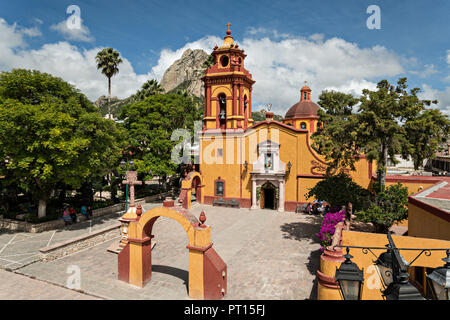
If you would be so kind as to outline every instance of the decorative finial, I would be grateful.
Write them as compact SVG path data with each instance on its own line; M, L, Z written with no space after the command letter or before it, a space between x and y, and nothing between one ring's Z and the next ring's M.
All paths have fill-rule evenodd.
M136 212L137 216L141 216L142 214L142 206L139 204L136 209Z
M200 227L205 228L206 226L204 224L206 220L206 216L204 212L205 211L202 211L199 217L199 220L201 224L200 223Z
M267 105L268 111L270 111L272 106L272 104L270 103L268 104Z

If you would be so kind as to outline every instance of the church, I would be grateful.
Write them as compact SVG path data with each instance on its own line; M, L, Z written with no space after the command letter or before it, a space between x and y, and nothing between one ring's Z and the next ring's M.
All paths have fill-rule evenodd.
M251 73L245 67L246 54L234 41L229 26L222 45L213 49L214 64L207 69L203 78L205 90L205 108L202 129L199 135L200 153L198 178L194 179L191 173L182 189L190 189L196 193L197 201L207 204L213 204L220 200L238 202L241 208L262 208L282 211L295 211L298 206L314 199L307 200L305 194L323 178L327 167L325 159L311 147L311 136L321 125L317 111L321 108L311 100L311 89L306 85L299 90L299 101L288 108L282 122L274 120L272 112L267 112L265 120L255 124L252 118L252 88L255 83ZM367 189L376 168L362 155L360 160L356 163L356 171L347 171L356 183ZM190 191L189 196L184 198L190 203Z

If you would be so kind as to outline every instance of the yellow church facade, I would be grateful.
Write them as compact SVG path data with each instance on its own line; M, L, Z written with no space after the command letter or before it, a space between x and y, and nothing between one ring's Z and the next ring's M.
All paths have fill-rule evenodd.
M311 135L321 127L318 114L319 106L311 101L311 89L306 85L300 89L300 100L289 109L281 122L273 120L273 113L267 111L265 120L254 124L252 117L252 87L255 82L245 66L245 53L234 41L229 29L221 47L215 46L213 53L215 63L207 69L203 79L205 86L205 110L202 130L199 136L200 151L199 166L202 179L201 198L204 203L211 204L220 199L239 202L241 208L266 208L281 211L295 211L298 206L313 199L306 200L305 194L323 178L327 167L324 157L317 153L311 146ZM362 157L356 164L356 171L347 171L356 183L368 188L375 169L371 162Z

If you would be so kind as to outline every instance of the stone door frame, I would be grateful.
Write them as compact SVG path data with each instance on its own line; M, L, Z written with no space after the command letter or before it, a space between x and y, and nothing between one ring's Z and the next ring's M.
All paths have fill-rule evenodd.
M259 209L258 202L257 204L256 190L258 187L262 187L266 182L272 183L275 187L279 189L278 207L277 212L284 212L285 194L285 173L258 173L254 172L256 173L251 173L252 187L252 204L251 209Z

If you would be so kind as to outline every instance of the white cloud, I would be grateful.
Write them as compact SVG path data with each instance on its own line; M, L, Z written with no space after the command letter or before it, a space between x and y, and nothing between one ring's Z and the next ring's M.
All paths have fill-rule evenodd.
M447 62L450 66L450 49L448 50L447 51Z
M440 90L435 89L431 86L426 84L422 84L422 90L418 95L419 99L434 100L438 100L438 104L437 106L442 112L450 117L450 87L446 87L446 89L442 91ZM432 105L432 107L437 107L434 105Z
M321 35L315 35L310 39L291 36L280 41L275 41L268 38L257 39L245 38L242 42L241 48L245 49L247 54L246 65L257 82L254 86L253 97L255 102L269 102L273 104L273 110L283 115L290 107L299 100L299 91L306 79L312 90L312 97L315 101L323 89L338 89L345 92L360 95L363 87L374 88L375 84L369 80L394 76L404 71L400 59L397 55L380 46L375 46L371 48L361 48L357 45L338 38L332 38L325 41Z
M84 42L91 42L95 40L95 38L91 35L89 30L87 26L83 25L83 21L80 17L80 27L78 28L68 28L66 19L56 24L50 26L50 29L56 31L62 35L66 40L70 40Z
M419 76L421 78L425 78L431 75L439 72L434 65L435 64L426 64L423 66L423 70L419 71L410 70L409 73Z
M321 91L327 89L334 89L357 95L361 94L362 88L375 89L375 81L403 73L404 59L380 46L369 48L361 48L356 44L337 38L324 39L324 35L316 34L306 38L289 35L277 38L272 34L272 38L266 37L256 39L249 34L241 41L237 41L247 55L245 66L252 74L255 82L253 94L254 110L258 110L263 104L272 103L274 112L284 115L288 108L299 100L300 88L306 79L313 92L313 99L316 100ZM21 32L0 18L0 69L25 68L36 69L56 75L73 84L92 100L96 100L99 96L107 93L107 79L96 69L95 56L101 47L88 50L84 50L65 42L46 44L35 50L26 50L26 43ZM215 36L206 36L196 41L189 42L179 49L164 49L160 51L158 63L149 69L147 74L136 74L130 62L123 56L119 74L112 79L112 94L122 99L134 93L146 80L154 78L160 81L166 69L176 60L180 58L186 49L203 49L209 54L215 45L222 45L223 38Z

